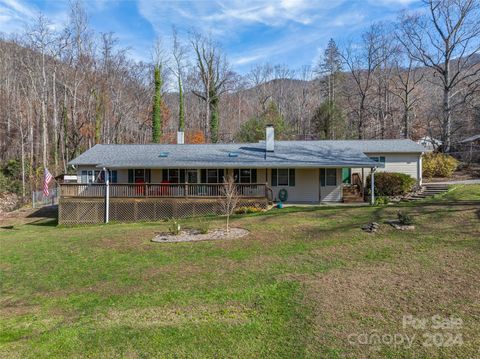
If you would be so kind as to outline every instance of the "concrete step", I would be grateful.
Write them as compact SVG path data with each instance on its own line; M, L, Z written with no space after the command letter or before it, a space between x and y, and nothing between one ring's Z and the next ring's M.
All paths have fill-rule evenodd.
M422 191L418 193L407 198L404 198L403 201L413 201L425 199L425 198L433 196L444 193L448 191L448 185L440 184L428 184L422 186Z

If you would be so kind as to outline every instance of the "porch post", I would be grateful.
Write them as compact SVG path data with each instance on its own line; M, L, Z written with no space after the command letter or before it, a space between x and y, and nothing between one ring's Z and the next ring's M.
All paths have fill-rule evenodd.
M371 168L371 197L370 204L373 205L374 205L375 201L374 186L374 181L375 175L374 177L375 169L377 168Z
M106 168L103 168L105 181L105 218L104 222L107 223L109 222L109 202L110 198L109 193L109 173Z
M422 154L421 154L418 159L417 162L417 184L420 186L422 186Z
M362 174L361 177L361 189L362 199L365 200L365 188L366 184L365 173L363 166L361 169Z

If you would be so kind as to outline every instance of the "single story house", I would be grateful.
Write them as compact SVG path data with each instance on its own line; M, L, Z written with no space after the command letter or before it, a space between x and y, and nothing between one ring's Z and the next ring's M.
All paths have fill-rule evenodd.
M422 183L422 167L421 156L426 148L410 140L350 140L308 141L275 141L273 127L266 127L266 141L255 143L204 144L97 144L70 162L77 172L78 184L62 184L60 207L63 200L86 199L93 200L108 195L111 200L118 199L124 204L133 197L138 204L142 199L157 202L168 198L186 201L191 204L200 200L220 198L224 176L232 175L238 184L240 196L246 199L273 201L283 201L293 203L310 203L358 201L364 201L363 191L367 176L373 171L385 171L406 173ZM108 194L105 193L105 179L109 179Z

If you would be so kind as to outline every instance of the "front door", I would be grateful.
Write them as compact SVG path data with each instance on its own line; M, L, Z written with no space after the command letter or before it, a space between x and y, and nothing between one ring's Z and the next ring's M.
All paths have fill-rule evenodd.
M342 168L342 182L345 184L351 184L351 168Z
M340 201L341 199L340 169L334 168L320 168L320 201L333 202Z
M198 171L195 169L188 169L186 172L186 177L187 183L198 183Z

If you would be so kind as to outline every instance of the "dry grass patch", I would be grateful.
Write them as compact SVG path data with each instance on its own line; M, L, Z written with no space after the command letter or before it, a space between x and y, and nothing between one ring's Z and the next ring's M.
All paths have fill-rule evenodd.
M179 307L153 307L137 309L118 310L114 309L110 310L104 315L99 315L95 320L100 323L100 327L105 328L116 326L126 326L134 328L142 328L168 326L178 326L184 324L190 324L212 322L232 324L239 324L247 322L249 317L254 315L254 310L239 304L213 305L202 305Z
M402 326L402 316L410 314L423 318L438 314L446 317L454 315L463 319L465 323L462 333L466 342L461 350L472 355L480 343L475 331L480 324L480 308L477 301L480 296L480 279L477 274L480 266L476 260L476 255L464 250L430 252L431 262L428 266L407 255L403 256L401 261L344 269L336 269L324 274L302 277L307 289L307 297L315 309L314 331L317 341L311 349L315 352L321 352L327 348L342 348L342 356L361 358L383 357L392 351L392 347L353 345L349 342L349 335L374 332L392 334L405 332ZM415 352L417 356L422 353L428 357L435 357L444 350L437 348L426 348L422 346L423 338L420 330L413 348L405 351L404 355ZM401 352L406 348L395 348Z

